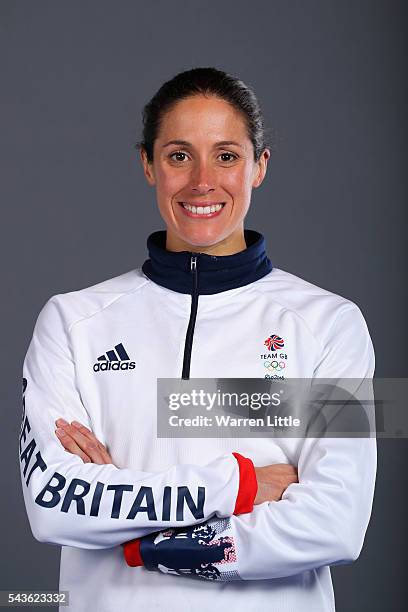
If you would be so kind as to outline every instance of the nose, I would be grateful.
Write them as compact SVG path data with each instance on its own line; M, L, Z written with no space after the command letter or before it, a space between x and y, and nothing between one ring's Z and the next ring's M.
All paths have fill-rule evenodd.
M215 175L208 163L198 163L194 169L191 178L191 187L193 191L202 194L210 192L215 190Z

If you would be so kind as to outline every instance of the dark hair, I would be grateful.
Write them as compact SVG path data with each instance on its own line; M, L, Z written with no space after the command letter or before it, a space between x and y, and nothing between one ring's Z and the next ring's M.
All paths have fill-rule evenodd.
M136 144L135 148L139 149L144 148L149 162L153 162L153 146L158 134L163 116L168 111L179 101L191 96L209 94L224 99L242 113L246 122L248 136L253 144L255 161L257 162L265 148L272 145L266 144L264 121L259 103L253 90L241 80L213 67L198 67L178 74L168 81L164 83L143 109L143 139Z

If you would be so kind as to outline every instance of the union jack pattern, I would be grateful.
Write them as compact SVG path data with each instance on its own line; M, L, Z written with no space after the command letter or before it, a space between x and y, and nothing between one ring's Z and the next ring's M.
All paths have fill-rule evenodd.
M141 553L146 570L158 570L168 574L173 574L208 580L240 580L240 576L237 570L237 552L229 518L224 519L214 519L205 523L185 528L173 528L141 538Z

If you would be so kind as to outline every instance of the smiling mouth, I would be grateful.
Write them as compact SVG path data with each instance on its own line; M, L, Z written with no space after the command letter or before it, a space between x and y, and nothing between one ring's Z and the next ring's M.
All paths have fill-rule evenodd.
M200 205L191 205L185 202L178 202L185 210L195 215L209 216L214 214L220 212L225 205L225 202L217 203L204 203Z

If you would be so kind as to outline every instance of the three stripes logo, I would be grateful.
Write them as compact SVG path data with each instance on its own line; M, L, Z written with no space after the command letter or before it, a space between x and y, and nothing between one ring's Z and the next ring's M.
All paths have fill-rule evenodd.
M110 350L97 358L97 362L93 365L93 369L95 372L111 370L130 370L135 368L135 362L130 360L130 358L122 343L115 345L114 350Z

